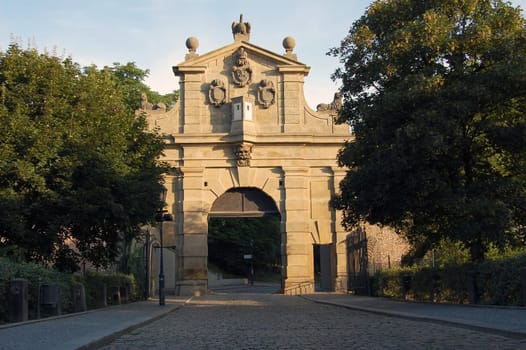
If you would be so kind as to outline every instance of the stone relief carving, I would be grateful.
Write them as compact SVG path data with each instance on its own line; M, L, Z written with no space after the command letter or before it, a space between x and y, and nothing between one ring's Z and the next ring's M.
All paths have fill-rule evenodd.
M147 96L145 93L141 93L140 98L140 109L143 110L152 110L153 105L149 102L148 101Z
M251 156L253 148L253 144L252 144L244 142L239 144L235 145L234 153L237 158L237 166L239 167L243 167L250 166L250 164Z
M337 92L334 94L334 98L332 102L328 104L322 103L317 105L317 111L338 111L342 106L342 97L341 93Z
M250 83L252 78L252 69L248 60L247 54L244 49L245 48L240 48L238 51L236 63L234 65L232 69L232 76L235 84L239 87L243 87Z
M146 93L141 93L140 100L140 110L148 111L165 112L166 112L167 108L165 104L161 102L157 103L158 104L153 104L149 102L148 101Z
M275 90L273 82L269 80L265 79L263 79L260 83L258 89L258 102L264 107L262 108L267 108L274 104L275 100Z
M214 79L211 83L209 87L209 91L208 92L210 103L217 107L218 107L226 102L226 90L224 82L220 79Z

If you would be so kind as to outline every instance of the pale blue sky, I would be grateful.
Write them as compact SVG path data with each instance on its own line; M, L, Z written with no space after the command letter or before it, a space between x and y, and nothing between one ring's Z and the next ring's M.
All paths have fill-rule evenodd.
M56 50L57 54L70 56L81 65L95 64L100 67L117 62L123 63L134 62L141 68L150 70L150 76L146 82L155 91L166 93L178 88L178 79L173 76L171 67L182 62L186 53L185 40L190 36L198 37L200 45L197 53L201 54L232 43L231 23L238 20L242 12L245 21L252 23L251 43L278 53L283 53L282 40L287 36L293 36L296 40L295 52L299 61L310 66L311 70L305 81L305 96L310 106L329 101L339 86L329 78L339 64L338 59L325 55L329 49L338 45L346 35L353 22L361 16L373 0L157 0L0 0L0 50L5 50L13 38L20 43L43 50ZM514 6L526 7L526 0L512 0Z

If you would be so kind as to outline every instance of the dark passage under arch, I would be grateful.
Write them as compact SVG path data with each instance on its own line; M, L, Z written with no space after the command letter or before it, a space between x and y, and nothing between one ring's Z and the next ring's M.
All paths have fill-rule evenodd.
M210 217L254 217L275 216L279 216L280 214L273 199L261 190L256 188L246 187L232 188L216 199L212 207L209 214Z

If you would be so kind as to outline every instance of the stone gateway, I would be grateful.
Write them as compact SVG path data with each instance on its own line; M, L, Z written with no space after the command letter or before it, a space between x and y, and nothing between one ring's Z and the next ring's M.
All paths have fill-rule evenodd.
M198 40L194 37L185 41L189 51L184 62L173 67L174 74L180 78L180 100L168 112L144 108L140 112L146 114L149 126L163 135L166 144L164 159L173 168L165 177L168 211L174 215L175 221L163 223L164 245L174 249L166 249L164 261L167 291L180 295L198 295L208 292L207 243L209 215L243 216L260 216L268 210L281 218L282 290L286 294L313 292L315 286L313 245L319 245L323 287L330 290L347 291L346 232L340 224L340 214L330 207L330 201L345 173L336 163L336 156L345 141L352 137L347 125L335 125L334 118L337 112L333 107L315 111L306 104L303 91L304 79L309 73L310 67L300 62L293 52L295 40L289 36L283 42L285 54L274 53L249 42L250 24L241 20L232 24L235 42L202 55L197 52ZM247 211L224 199L233 194L262 200Z

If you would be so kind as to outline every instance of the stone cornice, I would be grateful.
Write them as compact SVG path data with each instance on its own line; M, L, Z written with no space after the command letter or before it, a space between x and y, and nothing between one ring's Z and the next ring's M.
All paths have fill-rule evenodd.
M167 147L171 144L184 145L190 145L194 144L206 147L212 144L216 145L221 144L228 144L246 141L256 144L263 145L284 145L291 144L295 145L322 144L332 145L339 144L343 145L345 142L353 139L353 135L323 135L301 134L290 135L278 134L264 134L250 137L247 141L240 135L231 135L227 133L223 133L215 134L195 134L191 135L185 134L170 135L175 142L167 143Z
M281 73L288 74L296 74L300 73L301 74L308 75L309 71L310 71L310 67L305 65L300 66L296 66L278 65L277 67L279 72Z
M197 74L203 73L205 72L207 67L205 66L173 66L172 69L175 76L181 76L182 74L186 74L190 73Z

